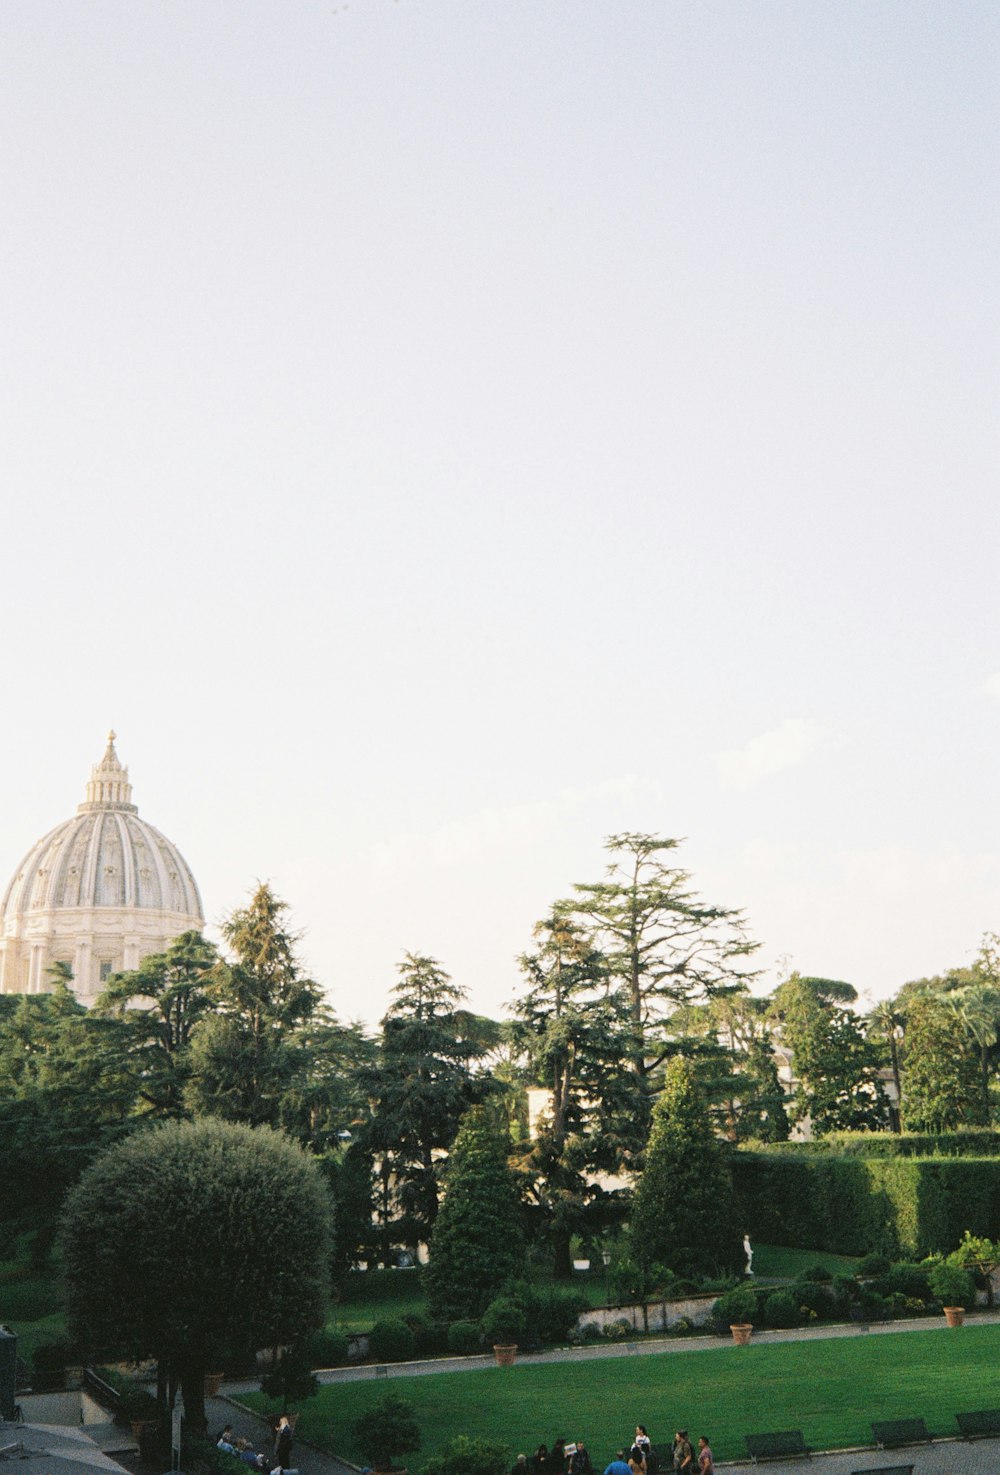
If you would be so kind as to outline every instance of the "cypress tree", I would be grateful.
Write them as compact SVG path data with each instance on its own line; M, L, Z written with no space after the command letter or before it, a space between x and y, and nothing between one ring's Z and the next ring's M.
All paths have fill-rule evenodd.
M742 1259L732 1183L722 1144L717 1139L690 1060L677 1056L668 1065L663 1089L655 1105L644 1170L636 1189L629 1238L634 1259L646 1270L658 1264L682 1274L738 1269Z
M518 1189L507 1162L510 1144L506 1123L492 1103L473 1107L463 1118L450 1155L445 1180L445 1195L436 1220L430 1244L430 1260L426 1276L430 1313L441 1320L478 1319L506 1282L518 1273L523 1257Z

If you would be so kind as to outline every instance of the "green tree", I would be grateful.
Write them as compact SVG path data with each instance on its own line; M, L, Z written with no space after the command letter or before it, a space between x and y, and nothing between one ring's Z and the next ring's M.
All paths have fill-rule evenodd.
M211 1015L216 1005L211 988L219 962L217 949L198 932L188 931L179 936L164 952L146 956L137 969L110 976L94 1005L93 1014L118 1019L124 1026L120 1037L126 1053L122 1068L132 1067L136 1074L139 1098L144 1113L155 1118L176 1118L185 1115L185 1092L191 1072L191 1040L199 1021Z
M371 1101L371 1113L363 1138L374 1162L377 1179L376 1205L383 1232L383 1258L393 1243L415 1246L431 1235L438 1211L440 1161L453 1141L463 1114L491 1088L488 1076L474 1077L471 1065L489 1048L477 1018L460 1007L466 995L434 958L408 952L398 967L399 981L393 990L393 1001L382 1022L382 1032L376 1062L363 1076Z
M73 995L62 974L49 994L0 996L0 1223L34 1232L34 1255L42 1261L52 1244L63 1196L99 1148L128 1131L136 1087L134 1073L123 1074L117 1063L121 1057L118 1024L91 1016Z
M284 916L289 907L264 882L256 888L247 907L234 911L221 928L232 957L214 971L210 988L216 1011L211 1018L204 1019L192 1038L188 1102L195 1111L253 1125L283 1125L283 1105L308 1079L313 1055L306 1031L327 1017L319 984L304 975L296 954L297 937L285 927Z
M204 1428L204 1375L233 1350L291 1343L322 1321L325 1309L331 1223L329 1194L315 1162L282 1135L216 1120L191 1123L168 1122L135 1134L98 1156L68 1196L62 1230L71 1333L90 1351L112 1349L131 1360L155 1356L170 1396L179 1382L190 1427Z
M510 1141L506 1124L495 1104L486 1103L473 1107L463 1119L449 1157L443 1199L430 1244L430 1259L426 1274L428 1302L433 1315L443 1320L478 1319L505 1283L515 1276L524 1261L517 1185L508 1165Z
M907 1131L945 1132L963 1125L986 1125L977 1056L970 1046L969 1032L945 991L930 981L917 985L907 985L900 995L905 1012L902 1076L902 1119Z
M848 1007L858 996L852 985L836 980L808 977L795 973L772 994L771 1012L778 1024L780 1039L790 1051L796 1084L791 1116L798 1123L808 1118L816 1135L838 1130L882 1130L886 1126L888 1113L879 1075L881 1053L867 1034L862 1020Z
M748 939L742 912L703 901L692 888L690 874L666 860L680 841L636 832L610 836L605 845L612 857L604 881L574 885L575 897L559 904L558 910L590 932L614 984L623 994L630 1022L625 1060L636 1082L634 1119L641 1141L648 1131L648 1079L675 1050L663 1024L678 1007L710 997L719 989L754 976L747 963L757 945Z
M735 1270L741 1262L741 1241L736 1219L732 1184L723 1146L717 1138L691 1061L677 1056L667 1066L664 1085L655 1105L644 1169L636 1188L629 1233L631 1254L641 1268L662 1265L678 1273Z
M555 914L538 923L534 930L536 947L518 960L529 987L514 1005L517 1040L527 1054L529 1079L549 1088L551 1108L541 1116L533 1138L519 1157L518 1167L542 1234L551 1248L556 1276L570 1276L572 1236L596 1237L620 1216L619 1195L608 1193L598 1182L597 1174L617 1171L624 1155L619 1144L631 1134L628 1113L634 1099L619 1065L628 1040L628 1019L619 992L608 990L603 960L586 935L566 917Z

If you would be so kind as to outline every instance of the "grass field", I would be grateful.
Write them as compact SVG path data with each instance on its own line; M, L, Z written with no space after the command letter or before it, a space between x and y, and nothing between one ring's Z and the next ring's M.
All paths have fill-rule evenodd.
M754 1246L753 1257L753 1268L755 1275L767 1278L787 1277L794 1278L807 1268L821 1264L833 1275L841 1274L850 1275L854 1273L858 1258L811 1250L805 1250L766 1245Z
M744 1457L743 1433L801 1427L808 1444L817 1449L871 1443L870 1420L923 1415L933 1434L956 1434L955 1412L996 1406L1000 1326L967 1326L959 1331L913 1332L734 1348L722 1342L717 1350L511 1368L324 1386L317 1397L302 1405L298 1429L303 1438L350 1458L349 1424L388 1390L413 1400L423 1431L423 1450L406 1461L414 1469L460 1431L506 1442L514 1455L560 1436L585 1439L599 1470L628 1437L638 1420L647 1425L654 1442L668 1442L678 1425L710 1436L717 1459ZM257 1395L245 1401L266 1409L269 1402Z

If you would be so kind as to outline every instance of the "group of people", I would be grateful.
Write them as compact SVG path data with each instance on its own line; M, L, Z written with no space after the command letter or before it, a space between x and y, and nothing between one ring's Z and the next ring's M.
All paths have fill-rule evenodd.
M510 1475L597 1475L584 1441L568 1442L562 1438L555 1440L551 1450L542 1443L531 1457L519 1454ZM666 1475L644 1425L637 1424L628 1454L622 1449L606 1468L602 1475ZM675 1475L714 1475L714 1462L709 1440L706 1436L699 1436L697 1453L693 1448L687 1430L677 1430L671 1449L671 1468Z
M714 1475L714 1459L708 1437L703 1435L699 1437L697 1453L693 1448L686 1428L676 1431L670 1451L671 1467L675 1475ZM620 1450L616 1458L607 1467L603 1475L659 1475L661 1464L644 1425L638 1424L627 1459L624 1450Z
M270 1475L299 1475L291 1471L290 1462L293 1434L290 1422L286 1415L282 1415L275 1426L272 1456L257 1452L248 1440L235 1435L231 1424L227 1424L221 1431L216 1442L219 1449L230 1454L260 1472L266 1472Z

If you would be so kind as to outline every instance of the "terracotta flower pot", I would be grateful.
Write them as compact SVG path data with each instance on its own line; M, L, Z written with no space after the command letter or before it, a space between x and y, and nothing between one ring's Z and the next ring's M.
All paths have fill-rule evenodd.
M753 1328L753 1324L731 1324L730 1329L734 1342L738 1346L743 1346L749 1344Z
M497 1365L503 1367L508 1367L514 1364L517 1348L517 1344L494 1344L494 1352Z
M960 1306L943 1306L943 1310L947 1323L948 1327L959 1327L964 1324L965 1308Z

